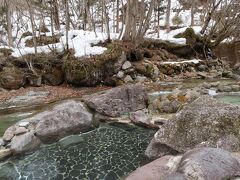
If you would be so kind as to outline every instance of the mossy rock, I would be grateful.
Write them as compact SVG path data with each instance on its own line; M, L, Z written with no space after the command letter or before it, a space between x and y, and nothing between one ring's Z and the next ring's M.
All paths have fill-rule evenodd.
M41 36L36 38L37 44L37 46L42 46L52 44L59 43L60 41L60 39L61 35L48 36L44 35L40 35ZM32 37L31 39L29 39L25 41L26 47L34 47L34 42Z
M120 69L124 61L126 61L126 54L120 49L122 48L117 48L112 43L104 54L100 55L95 55L90 57L74 58L69 58L65 59L64 64L64 66L65 76L68 83L78 86L95 86L100 84L113 85L114 85L114 81L112 76L117 73Z
M21 37L22 38L29 37L27 36L32 36L33 35L32 32L28 31L26 32L24 32Z
M12 49L4 48L0 48L0 58L2 53L3 56L10 56L12 54L13 50Z
M26 77L24 73L20 70L14 67L4 67L2 71L0 73L0 85L2 88L11 90L14 89L19 89L19 88L24 86L26 82Z

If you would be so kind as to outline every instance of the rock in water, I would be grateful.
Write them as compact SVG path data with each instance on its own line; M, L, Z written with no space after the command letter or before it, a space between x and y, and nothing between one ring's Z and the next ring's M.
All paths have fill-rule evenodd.
M88 112L88 111L81 102L71 101L67 101L65 102L60 104L54 107L53 110L44 112L39 114L32 118L31 117L31 121L36 121L37 123L35 131L36 132L36 136L40 138L40 140L44 142L45 143L50 143L58 140L68 135L80 132L84 132L91 128L92 126L92 114Z
M156 133L154 138L150 144L145 152L147 156L156 158L165 155L170 154L175 151L183 153L190 149L197 147L217 147L222 148L229 151L240 151L240 133L239 129L240 125L240 106L233 105L218 101L208 96L202 96L196 100L192 103L185 107L170 120ZM226 141L233 141L231 142L224 142Z
M12 126L8 128L5 132L3 136L3 141L7 142L11 141L11 140L14 136L14 135L16 128L15 126Z
M41 143L41 141L35 136L33 131L26 133L22 135L16 136L14 136L11 142L11 146L10 148L14 155L15 154L21 154L27 152L32 151L39 147Z
M190 151L184 154L178 167L177 172L183 174L184 174L185 178L190 180L194 179L201 180L215 180L230 179L236 177L240 177L240 163L228 152L221 149L213 148L198 148Z
M159 129L159 127L151 122L152 118L150 117L151 116L142 111L136 111L138 112L134 112L130 114L130 119L132 123L137 125L149 128L158 129Z
M139 110L145 109L147 104L147 93L146 89L142 86L138 84L134 85L127 85L115 88L99 93L98 93L84 97L85 103L92 109L101 114L112 117L117 117L122 115L126 113L133 112Z

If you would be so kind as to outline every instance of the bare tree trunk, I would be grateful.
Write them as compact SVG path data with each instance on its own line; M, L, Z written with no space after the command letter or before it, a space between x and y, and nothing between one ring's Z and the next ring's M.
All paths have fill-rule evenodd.
M136 34L136 30L137 26L136 28L137 15L136 10L137 12L138 1L132 0L128 0L127 4L126 19L125 31L123 36L123 40L128 41L133 41L134 39L134 35Z
M87 30L87 0L84 0L84 13L83 26L83 30Z
M119 33L119 0L117 0L117 7L116 20L116 33Z
M6 9L6 17L7 25L8 41L8 46L13 47L13 43L12 30L11 15L11 0L4 0L4 4Z
M29 10L30 20L32 28L33 37L34 49L36 55L37 53L37 41L36 32L36 28L34 18L34 10L31 3L31 0L26 0Z
M196 4L195 6L195 0L193 0L191 6L191 27L195 25L194 17L196 16L194 16L195 12L195 8Z
M170 21L171 7L171 0L168 0L167 10L166 15L165 27L166 27L168 33L170 30Z
M223 0L220 0L216 3L218 4L213 3L212 8L212 10L211 8L207 15L206 19L202 28L200 32L202 34L204 34L207 29L208 26L212 18L212 16L214 12L218 7Z
M55 27L56 30L60 30L60 26L59 13L58 4L58 0L53 0L52 4L53 2L53 12L52 10L53 14L53 18Z
M106 8L106 1L104 0L103 1L102 5L103 4L104 17L106 29L107 35L107 41L109 41L110 43L111 37L110 39L110 34L109 19L108 14Z
M69 5L68 0L65 0L65 9L66 23L66 49L68 52L69 48L69 38L68 37L70 25L70 20L69 9Z
M146 16L144 15L145 11L143 12L139 11L139 2L134 0L128 0L127 8L126 21L126 27L125 32L123 36L123 40L127 41L131 41L137 44L135 45L138 45L142 41L144 36L149 28L150 22L154 8L155 4L155 0L150 1L149 9L148 10ZM137 23L139 19L140 24L137 27Z

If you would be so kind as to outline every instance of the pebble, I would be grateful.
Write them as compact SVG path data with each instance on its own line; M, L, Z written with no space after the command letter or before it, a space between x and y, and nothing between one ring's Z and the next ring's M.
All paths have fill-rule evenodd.
M122 69L125 70L131 68L132 66L131 62L127 61L122 65Z
M133 80L131 76L129 75L127 75L124 79L125 84L126 83L133 82Z
M119 71L117 75L118 78L122 79L124 76L124 72L123 71Z
M17 125L20 127L28 127L28 126L30 123L26 121L22 122L21 122Z

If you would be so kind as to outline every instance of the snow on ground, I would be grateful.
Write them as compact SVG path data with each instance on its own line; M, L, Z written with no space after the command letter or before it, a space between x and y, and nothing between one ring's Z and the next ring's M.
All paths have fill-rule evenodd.
M160 64L179 64L190 63L199 64L199 62L203 61L198 59L194 59L192 60L188 60L176 62L172 61L167 62L163 62Z
M69 41L69 48L71 48L75 50L75 56L77 57L93 55L102 54L106 49L106 48L98 46L92 46L92 44L96 44L102 41L106 40L107 36L105 33L96 33L88 31L78 30L71 30L68 35ZM169 32L165 31L161 31L160 33L160 37L157 37L157 34L154 34L146 35L147 38L166 40L167 41L178 44L185 44L187 39L183 38L174 38L174 36L180 33L182 33L189 27L184 27L179 29L173 30ZM57 32L63 34L64 34L60 39L59 43L42 46L38 46L37 49L38 53L42 52L46 53L51 52L54 48L58 51L62 51L64 48L65 43L66 45L66 33L65 35L63 30L62 32ZM34 54L34 48L32 47L26 47L25 45L25 41L32 38L30 35L29 37L23 38L20 43L19 42L18 48L12 48L13 52L12 55L16 57L19 57L28 54ZM113 39L117 39L119 35L115 33L111 33L111 38ZM193 28L197 34L201 28L198 26L193 27ZM0 48L8 48L10 47L4 46L0 46ZM48 36L51 36L51 32L45 34Z
M146 37L154 39L159 39L171 42L172 43L180 44L184 44L186 43L186 39L184 38L174 38L175 35L182 33L188 28L190 27L185 27L181 28L167 32L166 30L162 31L160 31L159 36L158 38L156 33L154 34L150 34L149 36L149 33ZM193 26L195 27L191 27L195 32L196 33L198 34L200 32L201 28L200 26Z
M69 31L69 36L68 34L69 40L69 48L74 48L76 57L87 56L91 55L102 54L106 49L106 48L98 46L93 46L92 48L92 44L96 44L102 41L106 40L107 37L105 33L97 33L97 37L94 32L79 30L71 30L73 31ZM57 49L55 50L62 51L64 48L64 44L66 44L66 35L65 35L63 36L62 36L59 43L42 46L38 46L37 49L38 53L43 52L48 53L46 52L51 52L52 49ZM33 54L34 52L34 48L32 47L25 47L25 41L32 37L25 37L21 43L19 48L12 48L13 52L12 55L16 57L19 57L23 55L29 54ZM118 36L118 34L111 34L111 39L116 39ZM0 48L8 48L10 47L4 46L0 46ZM52 34L50 33L45 34L49 36Z
M96 37L94 32L79 30L73 30L69 31L69 47L75 49L76 55L77 57L86 56L97 54L102 54L107 48L96 46L91 47L91 44L96 44L101 41L105 40L107 36L106 33L101 33L102 29L100 27L96 27L97 37ZM170 20L171 18L170 24L176 26L176 24L173 24L172 19L178 15L182 22L179 26L184 27L168 32L165 30L160 30L159 36L158 38L157 33L151 34L146 35L146 38L159 39L167 41L178 44L185 44L186 42L185 38L174 38L174 36L185 31L187 27L189 27L191 19L191 10L185 10L177 14L177 12L171 11ZM18 18L18 16L15 12L13 15L13 34L15 38L14 46L18 48L12 48L13 52L12 56L19 57L23 55L30 54L34 53L34 47L25 47L25 41L33 37L30 36L21 39L23 33L31 30L31 24L28 16L22 16L22 21L23 25L19 32L16 22L15 22ZM43 52L47 53L52 51L54 49L61 51L63 50L66 43L66 35L64 35L61 38L59 43L43 46L38 46L37 49L38 53ZM108 6L109 10L110 26L110 30L113 32L115 28L114 27L113 19L117 17L114 17L116 9L116 5L109 3ZM175 9L180 8L179 2L175 0L172 0L172 8ZM48 16L45 19L45 24L50 31L51 28L50 24L51 20ZM55 32L55 34L60 33L65 34L65 26L61 25L61 32ZM200 26L193 27L193 28L197 34L200 30ZM115 39L120 35L112 33L111 36L112 39ZM164 26L165 22L164 20L161 20L159 25ZM35 22L38 28L40 22L37 18ZM2 39L6 45L7 39L7 35ZM60 12L61 19L64 19L64 12ZM199 15L196 15L196 23L199 18ZM50 36L53 34L50 32L45 35ZM4 46L0 46L0 48L8 48L10 47ZM97 5L92 8L92 10L97 9ZM155 28L152 26L149 31L150 32ZM96 17L96 20L100 19ZM0 24L0 30L2 27ZM37 36L39 33L37 31ZM126 0L123 1L126 3ZM74 17L75 19L76 13Z

